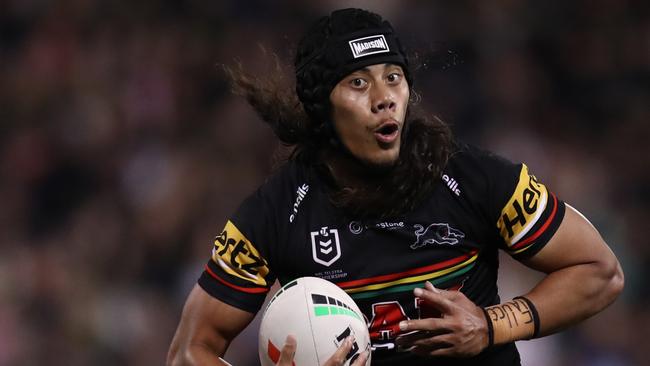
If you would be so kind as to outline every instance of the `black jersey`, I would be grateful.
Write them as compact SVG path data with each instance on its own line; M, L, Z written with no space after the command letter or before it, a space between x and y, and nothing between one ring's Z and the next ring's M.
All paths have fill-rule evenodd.
M329 202L325 180L312 168L292 161L287 163L240 206L215 241L211 257L199 281L200 286L213 296L233 306L251 312L259 311L269 289L276 279L283 284L297 277L314 276L330 280L342 288L355 300L367 319L373 347L373 365L403 364L414 365L434 364L439 365L519 365L519 356L514 344L493 348L470 360L428 360L398 349L393 341L400 332L398 325L401 320L435 316L435 312L422 306L411 291L429 281L438 288L461 291L479 307L500 303L497 291L498 249L503 249L519 260L532 256L544 246L555 232L564 216L564 204L530 173L525 164L516 164L476 148L464 147L452 154L440 180L431 195L416 209L404 215L380 221L362 220L350 217Z

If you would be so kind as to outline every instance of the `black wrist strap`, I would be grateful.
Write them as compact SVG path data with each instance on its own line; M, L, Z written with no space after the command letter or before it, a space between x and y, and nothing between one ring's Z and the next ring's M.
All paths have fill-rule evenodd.
M488 344L487 348L493 347L494 343L494 330L492 322L488 313L486 309L485 308L481 308L483 312L486 319L488 331Z
M532 318L533 316L534 326L534 331L532 337L529 339L537 338L539 337L540 329L540 322L538 313L536 308L534 304L527 298L523 296L519 296L512 299L520 299L526 302L531 312Z

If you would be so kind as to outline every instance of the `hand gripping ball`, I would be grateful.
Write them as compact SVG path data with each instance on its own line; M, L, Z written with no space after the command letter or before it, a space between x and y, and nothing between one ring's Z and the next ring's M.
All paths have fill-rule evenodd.
M333 354L348 336L353 336L354 343L346 358L346 366L351 364L362 352L370 349L370 340L367 325L363 315L351 297L336 285L326 280L314 277L302 277L288 283L278 290L267 306L262 318L259 334L259 358L262 366L275 365L278 360L287 335L292 334L297 338L297 346L294 362L294 366L312 366L324 364ZM370 366L370 357L365 364Z

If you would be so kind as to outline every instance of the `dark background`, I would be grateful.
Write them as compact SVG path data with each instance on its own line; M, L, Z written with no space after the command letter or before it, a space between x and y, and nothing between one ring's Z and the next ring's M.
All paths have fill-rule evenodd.
M279 143L241 98L233 97L218 64L240 61L251 73L269 73L269 60L259 45L290 63L293 47L309 22L334 8L355 6L375 10L391 21L417 62L415 89L422 95L421 107L449 122L458 137L527 164L542 182L592 220L619 258L626 273L626 289L615 305L579 326L545 339L519 343L526 365L648 365L644 345L650 337L648 224L650 219L650 2L611 0L549 2L531 1L332 1L309 6L306 1L196 1L0 0L0 365L162 365L184 301L210 253L212 241L238 203L269 175ZM525 292L540 276L505 258L500 284L504 299ZM256 364L256 331L253 324L235 343L226 357L238 366Z

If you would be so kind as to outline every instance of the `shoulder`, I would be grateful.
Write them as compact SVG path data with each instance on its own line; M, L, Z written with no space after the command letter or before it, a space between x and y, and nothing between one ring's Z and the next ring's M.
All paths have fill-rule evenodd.
M281 207L285 207L290 202L295 199L296 192L309 190L308 186L313 185L314 175L308 165L294 161L287 161L275 170L245 201L244 205L250 207L254 210L261 208L260 205L276 210Z
M481 195L495 190L502 191L513 191L520 173L524 164L513 162L499 155L492 152L469 144L461 143L457 143L450 156L449 161L443 172L442 179L449 185L451 178L471 191Z
M305 167L300 163L293 161L287 161L277 168L265 181L259 188L260 191L271 194L277 194L287 187L298 181L305 176Z
M457 143L452 151L447 168L459 170L470 170L475 173L482 174L498 175L511 173L513 171L518 171L521 167L521 163L515 163L491 151L466 143Z
M460 199L477 208L491 224L495 223L501 211L516 190L521 178L522 171L527 170L523 163L515 163L493 152L466 143L457 143L442 174L443 183Z

